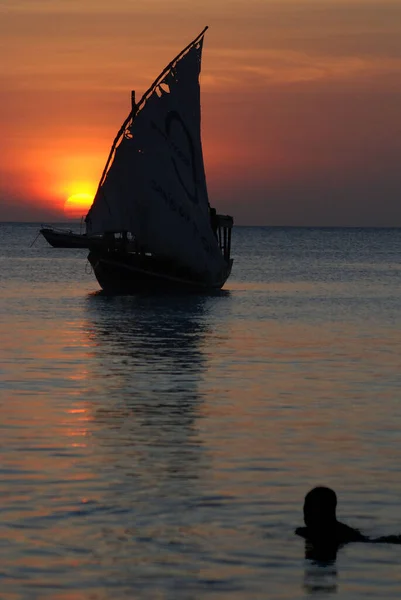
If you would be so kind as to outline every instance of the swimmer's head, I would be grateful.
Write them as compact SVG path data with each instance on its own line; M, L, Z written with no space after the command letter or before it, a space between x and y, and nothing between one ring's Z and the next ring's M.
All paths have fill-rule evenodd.
M332 489L325 487L317 487L313 489L306 495L304 503L304 521L306 526L312 528L321 528L325 526L328 526L336 522L336 512L337 498L335 493Z

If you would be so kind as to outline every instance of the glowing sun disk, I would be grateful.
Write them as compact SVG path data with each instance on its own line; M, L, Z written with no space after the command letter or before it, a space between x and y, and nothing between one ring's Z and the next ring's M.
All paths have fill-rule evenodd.
M69 196L64 205L64 211L67 216L71 218L79 218L86 214L91 205L93 201L93 195L86 193L76 193Z

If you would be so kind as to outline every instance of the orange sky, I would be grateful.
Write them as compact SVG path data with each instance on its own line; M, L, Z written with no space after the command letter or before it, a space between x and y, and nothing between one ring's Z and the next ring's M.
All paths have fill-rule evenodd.
M306 225L401 225L401 0L203 0L201 4L187 0L0 0L0 151L0 220L62 220L64 201L73 193L93 193L116 131L130 110L130 89L141 95L171 58L206 25L210 26L205 39L202 78L203 141L210 200L220 211L232 213L239 224Z

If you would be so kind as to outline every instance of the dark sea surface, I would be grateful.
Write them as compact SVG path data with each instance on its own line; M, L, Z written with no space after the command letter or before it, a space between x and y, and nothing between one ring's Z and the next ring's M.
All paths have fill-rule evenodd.
M171 599L286 599L335 596L342 598L401 598L401 545L354 543L338 550L337 560L324 564L305 557L304 541L293 533L302 524L303 495L314 485L330 485L338 492L338 517L372 537L401 531L401 229L370 229L236 228L233 236L234 270L223 294L215 296L103 296L87 262L85 250L52 249L41 237L31 249L39 225L0 224L0 600L117 600L128 598Z

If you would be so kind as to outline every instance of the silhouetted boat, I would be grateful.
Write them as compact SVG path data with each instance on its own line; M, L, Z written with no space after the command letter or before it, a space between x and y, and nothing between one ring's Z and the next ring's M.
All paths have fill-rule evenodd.
M89 248L88 236L85 234L79 234L72 231L50 227L41 227L40 232L51 246L58 248Z
M103 172L94 201L85 219L87 236L90 246L89 261L102 288L114 292L132 292L151 289L165 290L169 289L198 290L221 289L230 274L233 262L230 256L232 217L220 215L209 205L202 152L200 122L200 90L199 81L202 47L206 27L162 72L137 104L132 91L131 111L116 136ZM90 241L94 235L102 235L103 244L92 245Z

